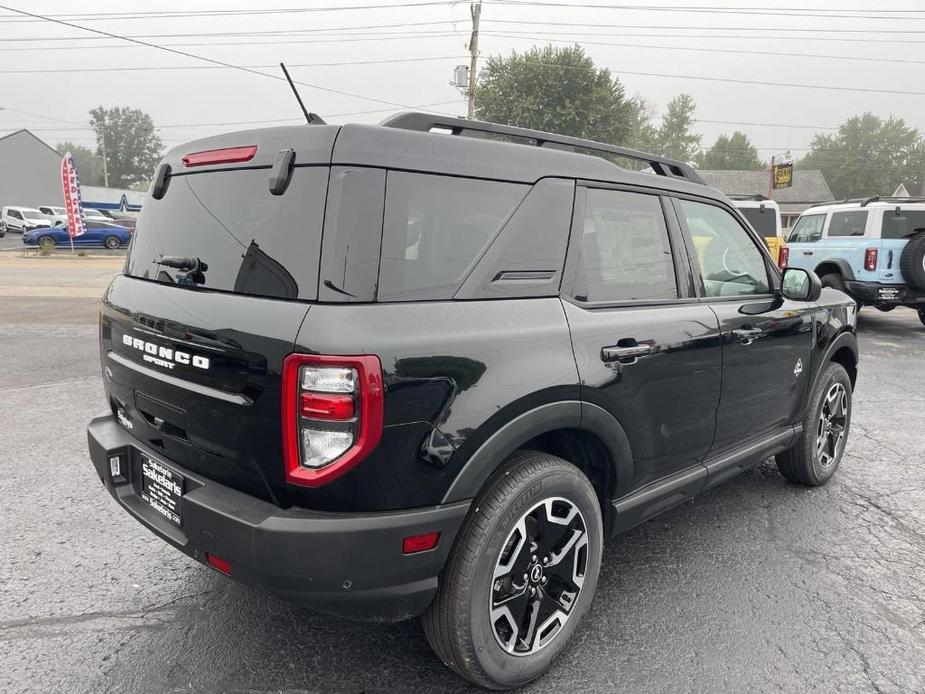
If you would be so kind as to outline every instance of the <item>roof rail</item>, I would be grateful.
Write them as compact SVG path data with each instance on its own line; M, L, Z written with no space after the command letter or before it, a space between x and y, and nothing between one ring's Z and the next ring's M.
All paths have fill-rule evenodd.
M505 136L515 143L576 151L585 150L593 154L609 154L646 163L659 175L684 179L705 185L704 181L691 166L683 162L631 149L585 139L549 133L537 130L419 112L403 112L381 121L380 126L423 132L445 131L452 135L478 137L480 133Z
M909 203L918 202L925 202L925 198L912 196L881 196L873 196L865 199L861 202L861 206L864 207L873 202L905 202Z
M745 201L771 201L772 199L765 195L758 193L753 193L751 194L727 194L727 197L732 200Z

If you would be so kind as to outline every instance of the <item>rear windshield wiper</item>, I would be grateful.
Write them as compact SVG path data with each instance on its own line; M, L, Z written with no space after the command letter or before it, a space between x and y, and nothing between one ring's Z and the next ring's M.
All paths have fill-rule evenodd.
M204 274L208 269L208 265L203 261L197 257L162 256L155 261L158 265L178 269L186 272L183 274L178 273L176 280L177 284L186 285L205 284L205 278Z

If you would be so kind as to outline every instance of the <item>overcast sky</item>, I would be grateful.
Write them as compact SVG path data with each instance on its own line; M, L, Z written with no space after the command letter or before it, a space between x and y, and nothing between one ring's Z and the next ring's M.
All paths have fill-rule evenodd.
M486 1L482 10L481 57L547 44L581 43L598 66L611 68L631 94L643 96L659 114L674 95L684 91L694 95L704 145L721 133L737 129L746 132L765 158L790 148L799 157L817 130L867 110L882 116L894 114L925 131L925 4L919 0L878 1L838 0L747 0L670 0ZM102 31L125 36L277 75L271 65L285 60L297 81L353 95L300 86L306 104L331 122L376 122L400 107L420 107L461 116L466 111L463 98L450 83L454 66L466 61L470 3L421 0L275 0L170 0L146 1L0 0L2 4ZM251 127L300 122L298 107L284 82L234 69L215 68L197 60L0 10L0 108L0 134L26 126L51 144L66 139L91 146L93 133L84 127L88 110L98 105L137 107L151 114L167 147L201 136ZM808 88L713 81L704 78L812 85ZM869 92L829 90L823 86L874 90ZM124 70L155 67L196 69Z

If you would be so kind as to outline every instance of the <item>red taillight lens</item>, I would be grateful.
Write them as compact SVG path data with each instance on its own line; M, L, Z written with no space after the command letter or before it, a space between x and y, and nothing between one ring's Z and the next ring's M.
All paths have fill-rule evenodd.
M783 269L787 267L789 260L789 255L790 251L789 247L785 246L781 246L779 250L779 254L778 263L779 268Z
M324 394L317 393L301 393L300 412L302 417L329 420L348 420L354 417L354 397L350 395Z
M209 553L205 553L206 560L209 565L219 571L227 575L231 576L231 565L230 561L221 558Z
M289 483L312 487L320 486L340 477L357 464L373 450L381 438L383 426L383 385L380 361L375 355L351 356L332 356L293 354L284 359L282 375L282 426L285 475Z
M874 248L867 248L865 254L864 267L866 271L873 271L877 269L878 253L878 249Z
M427 533L403 538L403 545L402 549L404 554L411 554L431 550L437 546L440 535L439 531Z
M232 163L239 163L249 161L254 157L257 151L257 146L245 146L210 150L187 154L182 159L184 166L188 167Z

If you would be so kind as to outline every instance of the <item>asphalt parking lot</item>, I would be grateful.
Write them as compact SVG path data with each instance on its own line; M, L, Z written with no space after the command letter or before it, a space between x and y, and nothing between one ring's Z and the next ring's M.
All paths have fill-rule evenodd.
M924 692L925 680L925 330L913 312L901 309L888 314L865 308L860 319L862 356L850 441L840 471L828 486L813 491L788 485L770 462L608 543L596 601L576 641L546 677L526 692L797 692ZM87 457L84 426L104 405L97 350L96 301L91 297L15 296L4 293L13 276L0 267L0 538L0 692L454 692L468 689L430 653L418 622L383 626L352 623L310 613L237 584L171 549L120 511L101 486ZM82 286L88 294L104 277L87 265Z

